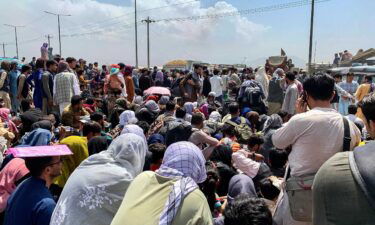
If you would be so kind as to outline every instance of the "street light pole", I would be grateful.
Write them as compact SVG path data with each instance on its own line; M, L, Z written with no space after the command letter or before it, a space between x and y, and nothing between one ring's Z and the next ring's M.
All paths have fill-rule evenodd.
M147 65L149 69L150 67L150 46L149 31L149 24L155 22L155 20L151 20L150 17L146 17L148 18L146 20L142 20L142 22L146 22L147 24Z
M61 57L62 55L61 41L60 26L60 16L72 16L69 14L62 14L54 13L46 11L44 11L45 13L57 16L58 22L58 28L59 44L59 51Z
M18 48L18 44L17 31L17 27L25 27L23 26L19 26L7 24L3 24L6 26L13 27L15 32L15 36L16 50L17 60L19 57Z
M134 4L135 12L135 48L136 64L136 68L138 68L138 41L137 26L137 0L134 1L135 5Z
M315 1L316 0L312 0L311 9L311 13L310 30L310 36L309 49L309 53L308 70L309 74L312 75L312 53L313 41L313 37L314 19Z
M3 56L5 59L6 54L5 53L5 43L2 43L3 51Z

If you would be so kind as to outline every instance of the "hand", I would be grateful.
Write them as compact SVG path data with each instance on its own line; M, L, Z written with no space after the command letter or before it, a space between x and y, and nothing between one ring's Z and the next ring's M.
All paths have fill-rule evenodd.
M295 107L296 109L296 114L303 113L307 111L307 104L301 97L297 99Z

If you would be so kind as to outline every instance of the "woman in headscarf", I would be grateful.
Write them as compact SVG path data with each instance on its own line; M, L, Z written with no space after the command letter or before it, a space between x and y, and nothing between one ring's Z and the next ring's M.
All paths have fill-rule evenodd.
M42 120L37 122L36 122L32 124L31 129L32 130L34 130L40 128L51 131L53 126L54 125L50 122L52 121L46 120Z
M129 110L125 110L127 111L122 112L119 118L119 123L121 127L125 127L123 126L130 124L134 124L138 122L138 120L135 115L134 111Z
M108 142L106 138L107 137L100 136L95 137L91 138L89 142L88 143L88 151L90 156L94 154L100 153L108 148Z
M157 103L153 100L150 100L145 103L145 108L147 108L147 110L151 112L155 115L158 115L160 113L160 109Z
M164 75L162 71L157 71L155 78L155 86L162 86L162 85L164 81Z
M260 67L259 67L255 75L255 80L259 82L262 86L265 97L267 100L268 95L269 83L269 78L264 67L262 66Z
M38 128L26 134L21 138L20 143L21 145L32 146L39 146L48 145L50 142L52 137L51 130L49 130L41 128Z
M83 224L98 225L109 225L117 211L130 184L137 175L142 172L147 146L143 139L134 134L124 134L115 139L106 151L91 156L82 162L78 168L73 172L66 184L54 211L51 220L51 225L79 225Z
M137 125L133 124L129 124L125 126L124 127L121 133L121 134L125 134L130 133L135 134L142 138L146 142L147 142L146 137L145 137L143 129Z
M265 122L263 130L264 138L264 142L260 150L259 149L259 154L261 154L265 157L264 162L269 163L269 153L272 149L276 149L275 148L272 141L272 136L275 132L278 129L282 127L283 121L281 117L277 114L274 114L269 117L269 119Z
M119 209L111 224L116 225L130 224L133 225L146 225L170 224L174 225L181 224L212 224L212 218L210 209L204 195L199 189L197 184L204 182L206 179L205 160L199 148L190 142L178 142L169 146L165 153L161 167L156 172L148 171L142 173L132 182L127 191Z
M194 104L191 102L186 102L184 105L184 109L186 112L185 119L184 117L185 121L190 122L191 122L192 115L194 110Z
M229 183L228 193L227 197L229 205L238 195L243 194L245 193L248 194L252 197L257 197L257 195L254 183L250 177L244 174L239 174L232 177Z
M73 172L80 164L81 162L87 158L89 154L88 153L87 139L86 137L74 136L70 136L60 141L60 144L63 144L68 146L71 151L72 151L73 155L64 156L63 158L62 167L62 172L60 176L56 178L55 182L59 187L63 188L69 177Z

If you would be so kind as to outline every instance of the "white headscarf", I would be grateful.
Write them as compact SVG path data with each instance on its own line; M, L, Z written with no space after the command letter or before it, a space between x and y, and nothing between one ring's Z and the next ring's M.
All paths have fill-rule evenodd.
M137 125L133 124L131 124L124 126L124 128L122 130L121 134L125 134L130 133L135 134L142 138L143 139L147 142L146 137L144 134L144 132L142 128Z
M73 172L66 183L62 193L51 218L51 225L60 225L83 224L97 225L110 224L120 205L128 187L133 179L142 171L145 161L145 157L147 150L147 146L144 140L136 134L123 134L115 139L106 151L91 156L82 162L78 168Z
M255 80L259 82L262 86L264 94L265 94L265 98L269 97L268 96L269 82L268 76L266 72L264 67L262 66L258 68L258 70L255 75Z
M128 110L125 111L120 114L119 120L119 124L122 126L124 126L128 124L134 124L138 122L138 121L135 115L134 111Z

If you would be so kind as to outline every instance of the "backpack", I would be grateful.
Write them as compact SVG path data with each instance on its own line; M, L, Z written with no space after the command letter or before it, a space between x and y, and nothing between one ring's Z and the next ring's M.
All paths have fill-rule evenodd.
M123 86L123 85L121 81L117 76L118 75L110 75L109 78L108 86L110 90L115 91L121 91Z
M235 127L235 130L237 134L236 136L237 136L239 143L246 144L252 134L252 130L251 129L246 122L246 119L242 117L240 117L241 121L241 123L239 124L236 123L230 120L230 119L225 122Z
M168 124L168 126L165 137L166 141L166 145L167 147L172 144L177 142L184 141L188 141L192 133L192 126L187 124L188 123L175 122L173 123Z
M243 99L241 100L245 103L248 103L250 107L253 106L261 106L263 102L262 97L263 95L260 86L256 83L251 81L249 86L245 88L244 95Z

